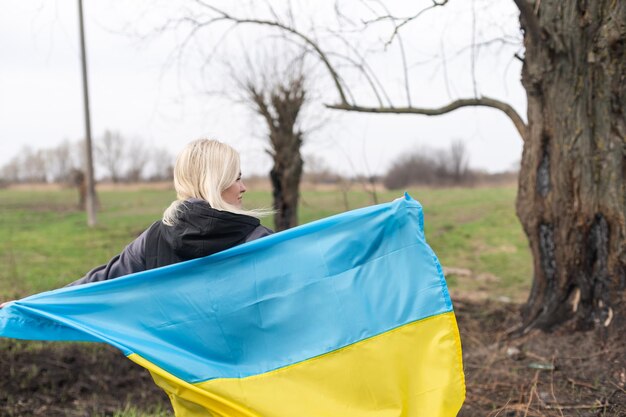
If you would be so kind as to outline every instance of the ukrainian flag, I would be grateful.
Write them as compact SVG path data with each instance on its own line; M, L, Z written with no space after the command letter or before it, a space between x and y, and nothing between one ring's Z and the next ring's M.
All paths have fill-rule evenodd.
M439 262L424 238L422 207L408 196L397 201L344 213L245 244L208 257L98 283L60 289L27 297L0 310L0 336L24 339L106 342L120 349L128 358L151 371L156 383L168 392L177 416L300 416L331 417L456 416L465 396L460 339L450 299Z

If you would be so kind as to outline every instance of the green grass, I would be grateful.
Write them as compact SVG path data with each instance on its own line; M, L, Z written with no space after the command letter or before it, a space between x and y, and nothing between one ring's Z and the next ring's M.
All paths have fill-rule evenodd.
M0 190L0 300L12 299L62 286L80 277L91 268L106 262L154 221L158 219L174 197L173 191L146 189L137 190L101 191L99 195L101 209L98 215L98 226L92 229L86 227L85 214L75 209L76 193L72 190ZM424 205L426 237L444 266L470 269L474 275L491 274L498 278L489 282L489 292L494 296L507 296L518 300L524 297L530 285L531 261L526 239L514 213L515 187L510 187L466 189L457 188L437 189L420 188L408 191ZM372 204L371 196L362 190L347 193L347 200L339 191L303 191L301 196L300 223L306 223L344 211ZM269 207L272 203L270 193L248 191L245 201L248 207ZM484 286L484 282L472 279L460 279L450 276L450 286L469 291ZM401 195L400 191L379 192L378 201L392 201ZM272 218L262 220L267 227L272 227Z

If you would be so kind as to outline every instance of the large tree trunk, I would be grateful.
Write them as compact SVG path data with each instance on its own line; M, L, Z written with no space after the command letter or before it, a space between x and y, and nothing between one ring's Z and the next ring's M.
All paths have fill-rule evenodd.
M525 30L525 54L522 79L528 98L528 132L523 153L517 204L517 212L530 243L534 261L534 282L523 314L525 329L540 328L546 330L571 319L580 330L600 325L608 326L617 314L623 313L626 283L626 126L624 110L626 106L626 57L624 53L626 38L626 2L613 0L569 1L543 0L534 11L534 32L530 16L522 14L522 25Z

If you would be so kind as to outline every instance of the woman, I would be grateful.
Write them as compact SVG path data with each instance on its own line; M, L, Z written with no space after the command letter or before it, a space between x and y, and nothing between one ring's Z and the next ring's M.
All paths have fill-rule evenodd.
M133 273L205 256L269 235L274 232L260 224L259 217L270 213L263 210L242 210L242 198L247 189L241 179L239 154L232 147L215 140L201 139L189 143L178 156L174 169L174 182L177 198L165 211L161 220L154 223L118 255L111 259L107 264L95 268L69 286L112 279Z

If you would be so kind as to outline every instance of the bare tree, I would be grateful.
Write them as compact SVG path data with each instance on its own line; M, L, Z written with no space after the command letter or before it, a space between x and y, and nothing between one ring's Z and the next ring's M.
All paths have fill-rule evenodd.
M298 126L298 119L307 98L304 75L300 70L284 75L284 79L274 78L269 79L262 86L249 81L245 87L250 99L257 113L263 117L267 128L271 149L268 151L273 160L273 166L270 172L274 205L276 212L274 216L275 227L278 231L287 229L298 224L298 213L299 188L303 167L303 161L300 151L303 140L303 132Z
M448 149L436 149L425 147L404 154L395 161L385 176L384 185L391 189L400 189L412 185L428 185L439 186L460 185L468 182L475 173L468 169L468 156L464 142L456 140L452 142Z
M173 179L173 163L174 159L170 152L163 148L155 148L150 154L150 159L149 164L152 172L151 179L158 181L170 180Z
M125 177L127 181L134 182L139 182L146 167L150 159L150 152L143 141L140 139L134 139L125 143L125 157L127 169Z
M626 72L626 62L623 58L626 46L626 5L622 2L601 1L585 4L550 2L537 2L533 5L525 0L514 0L519 9L525 49L523 60L522 81L528 96L528 124L506 103L484 97L457 100L439 108L364 106L348 102L338 77L331 73L338 83L339 103L330 107L350 111L377 113L410 113L428 115L444 114L465 106L486 106L499 109L511 119L524 141L517 205L517 212L529 240L534 262L533 287L523 313L523 332L533 327L548 329L572 318L578 327L608 326L617 312L623 313L625 303L626 251L626 191L624 171L626 148L626 122L624 116L626 92L623 76ZM384 16L397 23L392 37L398 34L402 26L423 12L419 12L409 19Z
M96 155L99 161L100 165L106 169L109 175L111 180L115 183L119 182L122 176L123 164L126 159L125 156L125 145L124 140L119 132L107 130L105 132L96 145Z
M428 185L441 184L442 178L440 170L440 161L437 160L433 151L423 149L405 155L397 159L388 171L384 179L384 185L389 189L400 189L411 185L426 184Z
M449 169L452 175L455 184L461 184L465 179L468 169L469 156L465 142L459 139L452 141L448 154L450 166Z
M66 181L71 170L74 166L74 162L72 158L72 145L66 141L50 149L38 149L34 150L29 147L25 147L20 150L19 154L15 156L6 164L1 169L1 175L5 181L10 183L25 182L61 182Z
M40 150L41 149L34 150L27 146L24 147L20 153L21 176L22 175L21 180L25 182L34 182L32 183L46 182L46 160L44 151Z
M46 151L46 160L47 174L50 180L54 182L70 182L70 175L75 166L72 157L72 151L70 141L65 141L60 144Z
M340 175L332 170L322 158L312 154L304 156L303 161L304 159L304 179L313 184L337 184L343 179Z
M9 160L6 164L1 167L0 175L5 182L10 184L14 184L20 182L21 176L21 165L19 160L17 156Z

